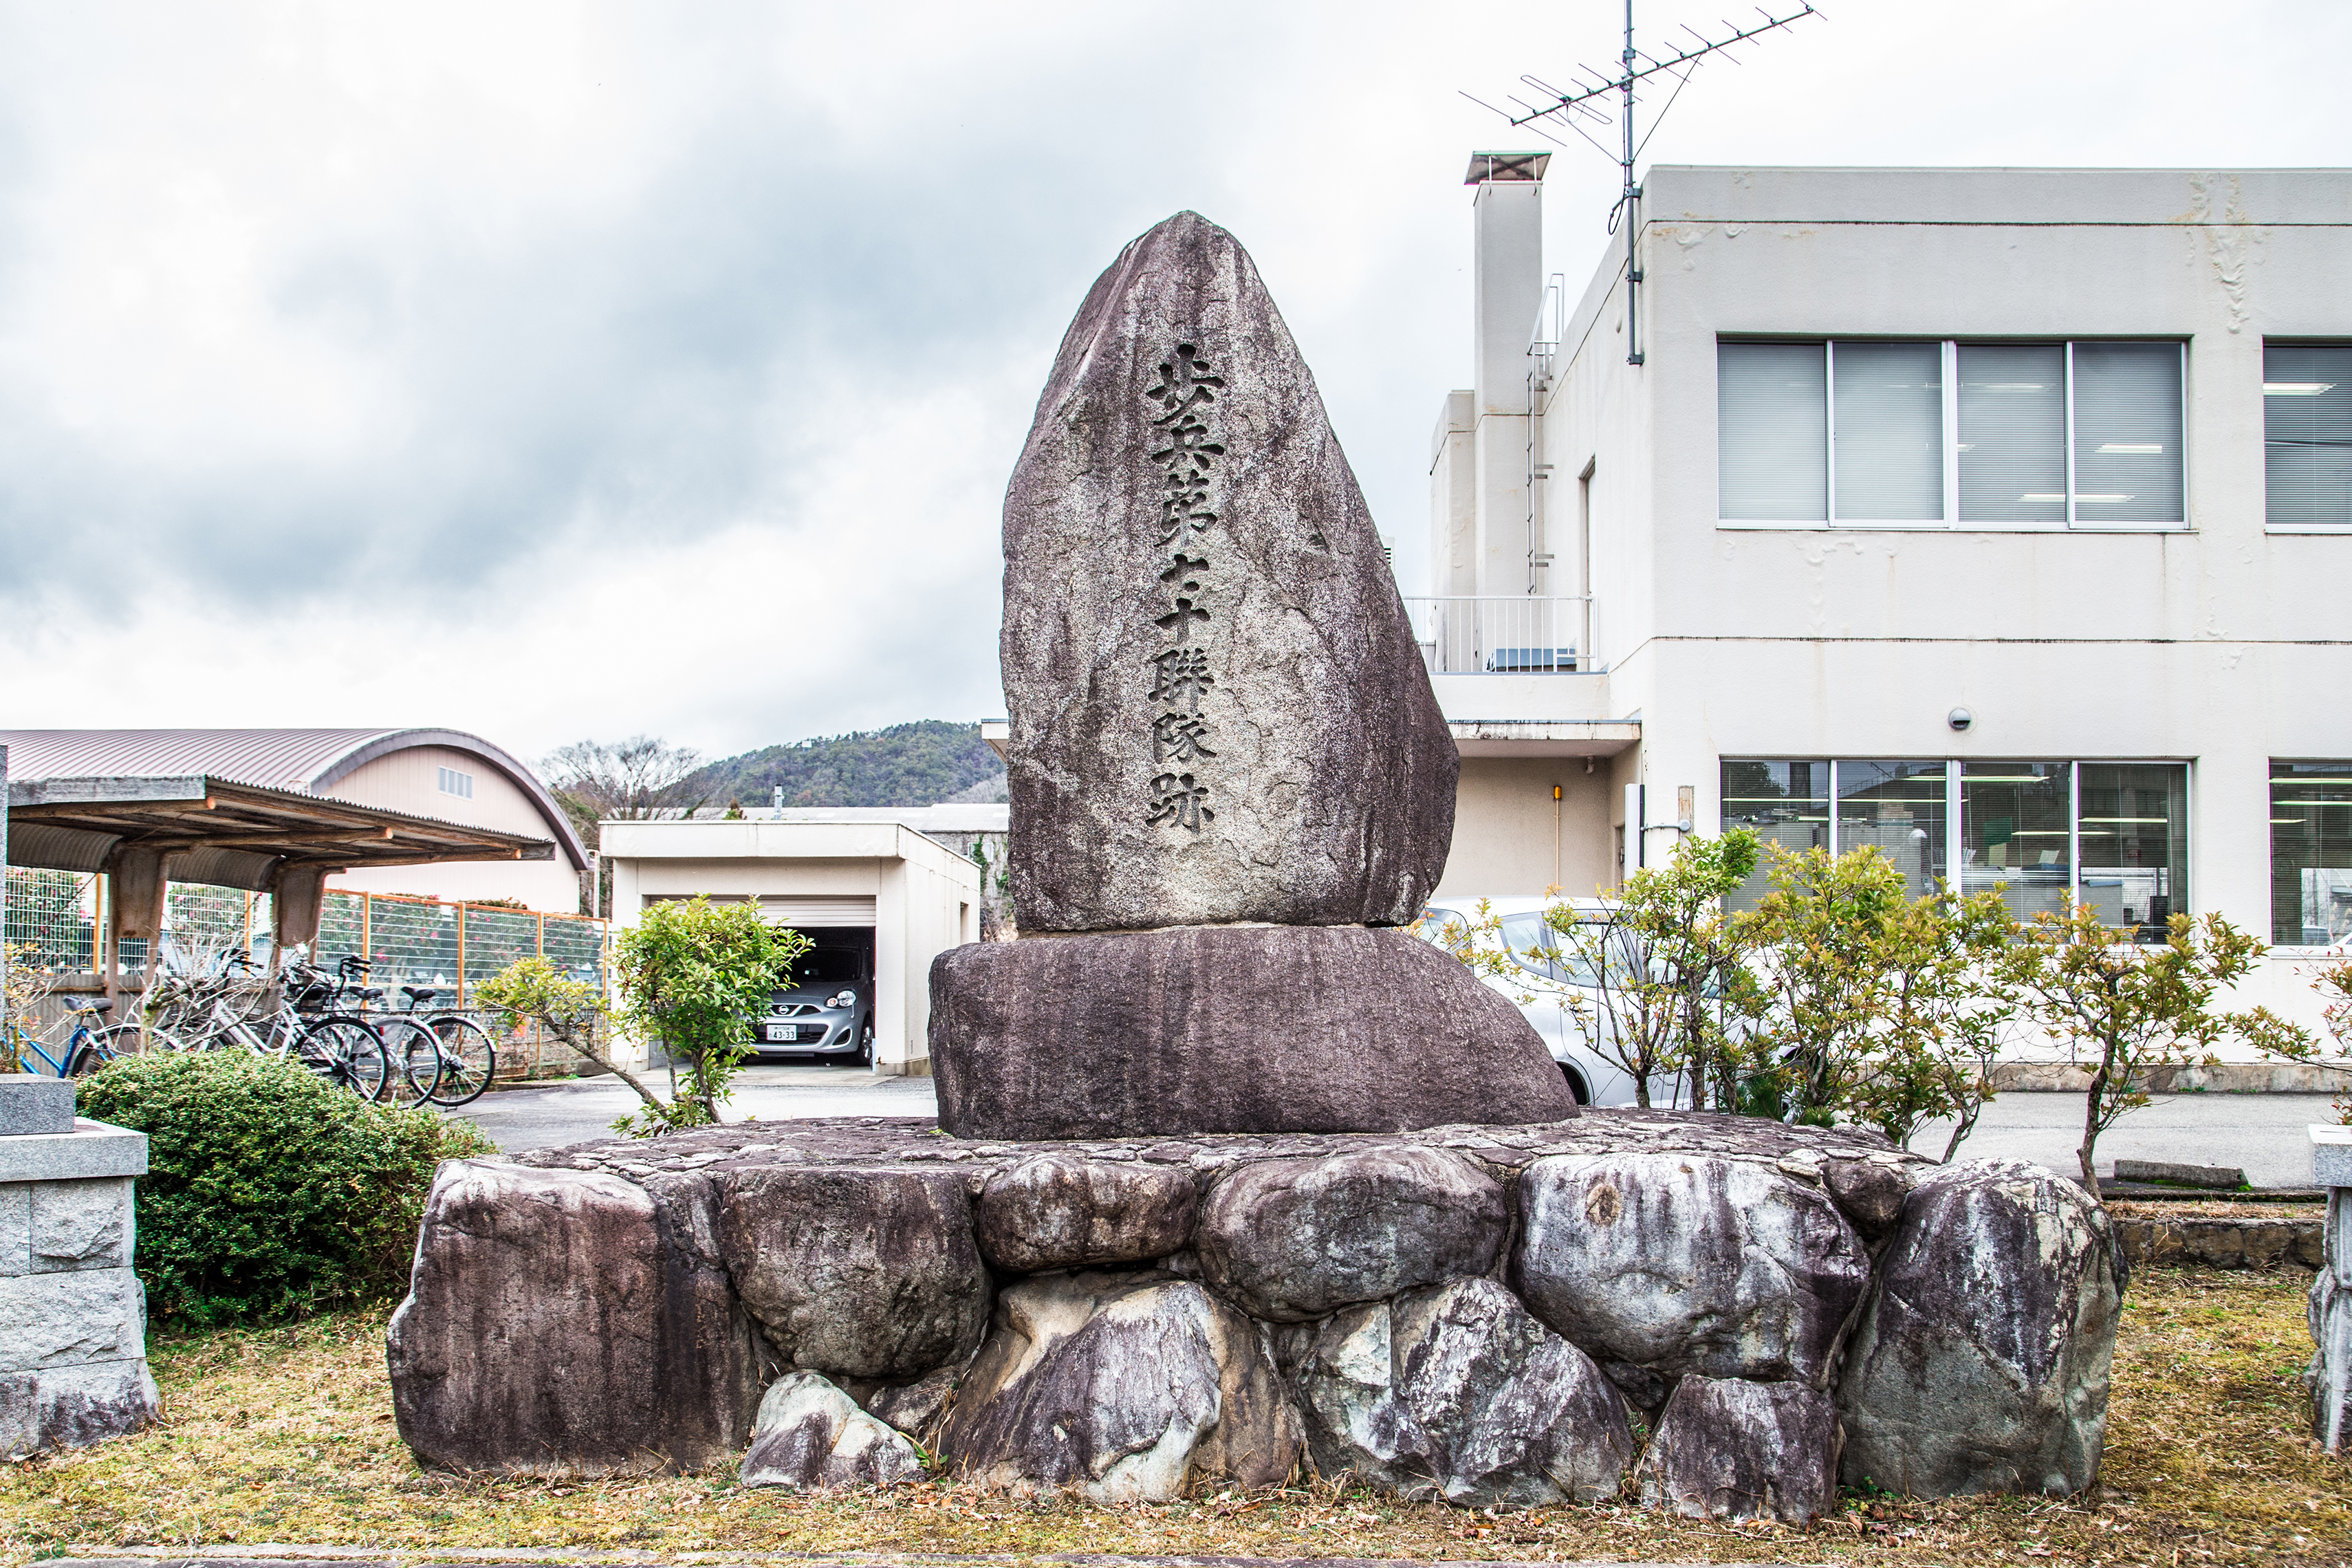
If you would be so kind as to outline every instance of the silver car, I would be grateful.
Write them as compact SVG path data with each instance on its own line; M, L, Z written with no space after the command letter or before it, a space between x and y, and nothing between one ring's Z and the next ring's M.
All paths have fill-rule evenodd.
M873 988L869 950L818 946L793 962L792 984L773 989L765 1015L751 1019L751 1052L759 1058L800 1055L827 1061L872 1065L875 1034L872 1014Z
M1607 1026L1597 981L1573 955L1546 956L1560 951L1560 939L1549 923L1545 910L1565 904L1584 919L1605 921L1614 906L1603 900L1528 897L1453 898L1434 900L1412 931L1436 945L1454 952L1475 941L1479 952L1507 953L1511 969L1527 977L1521 984L1517 974L1482 975L1485 983L1513 1002L1542 1038L1580 1105L1633 1105L1636 1098L1633 1079L1593 1049L1594 1030ZM1483 905L1486 916L1499 916L1500 934L1480 929Z

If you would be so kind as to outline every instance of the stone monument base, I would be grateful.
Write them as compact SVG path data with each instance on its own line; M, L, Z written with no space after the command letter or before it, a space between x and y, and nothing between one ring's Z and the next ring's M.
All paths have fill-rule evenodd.
M1253 1132L1401 1131L1440 1125L1547 1123L1577 1114L1573 1097L1539 1037L1517 1009L1453 957L1400 931L1346 927L1219 925L1135 933L1054 936L954 947L932 963L929 1043L943 1129L959 1137L1040 1139Z
M132 1266L134 1178L147 1171L145 1135L73 1116L73 1085L32 1075L0 1075L0 1456L11 1460L58 1448L81 1446L137 1430L154 1419L160 1402L144 1357L144 1296Z
M555 1473L740 1463L745 1485L889 1485L938 1472L1021 1494L1068 1490L1110 1502L1349 1472L1381 1489L1471 1507L1612 1498L1632 1478L1654 1505L1717 1516L1802 1519L1833 1507L1838 1479L1926 1497L1989 1489L2074 1492L2096 1479L2120 1284L2103 1211L2072 1181L2009 1161L1938 1167L1872 1134L1711 1114L1600 1110L1552 1125L1444 1128L1415 1132L969 1143L912 1119L767 1122L443 1164L426 1204L411 1292L390 1326L390 1370L400 1433L425 1465L461 1470Z

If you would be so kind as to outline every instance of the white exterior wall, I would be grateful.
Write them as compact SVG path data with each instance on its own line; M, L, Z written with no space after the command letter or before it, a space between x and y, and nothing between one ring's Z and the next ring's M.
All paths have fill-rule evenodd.
M420 816L544 838L556 837L534 799L477 754L443 747L414 747L391 752L360 766L323 793L332 798ZM454 900L515 898L535 911L571 914L580 912L580 877L559 847L552 860L457 862L360 870L333 878L331 889L432 897ZM437 769L445 766L472 776L474 792L469 798L440 792Z
M876 908L876 1068L881 1072L928 1074L929 966L940 951L978 938L979 868L921 834L890 821L743 820L605 822L599 831L614 872L614 923L617 931L635 925L648 900L704 894L718 900L809 897L871 899Z
M2352 540L2271 532L2264 527L2262 358L2266 337L2352 338L2352 175L2343 172L1884 171L1654 168L1645 182L1642 368L1624 364L1622 255L1607 251L1567 331L1544 421L1558 517L1586 462L1593 463L1593 587L1605 677L1548 677L1517 718L1590 715L1599 682L1609 716L1640 721L1640 743L1617 758L1613 812L1622 821L1623 784L1647 783L1652 824L1670 824L1676 786L1693 786L1700 831L1717 830L1721 756L2179 760L2189 763L2189 908L2270 936L2268 760L2352 757L2352 621L2341 588L2352 573ZM2123 337L2186 340L2187 529L2097 532L1958 527L1722 526L1717 509L1717 342L1724 334L1982 339ZM2310 1021L2316 1011L2289 954L2247 993ZM1649 830L1652 859L1671 848L1671 825ZM1976 714L1965 734L1944 721L1955 705ZM1507 573L1480 592L1515 592Z

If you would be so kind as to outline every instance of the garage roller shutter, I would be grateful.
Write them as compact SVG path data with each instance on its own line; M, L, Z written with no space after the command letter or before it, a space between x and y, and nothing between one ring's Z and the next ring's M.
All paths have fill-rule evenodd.
M790 895L762 897L760 901L762 915L774 923L795 927L876 926L876 900L872 896L841 897Z

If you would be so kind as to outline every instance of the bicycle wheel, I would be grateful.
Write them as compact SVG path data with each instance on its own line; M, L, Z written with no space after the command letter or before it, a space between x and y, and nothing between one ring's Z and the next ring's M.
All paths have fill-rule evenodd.
M434 1032L416 1021L400 1017L376 1019L374 1026L383 1038L390 1065L383 1097L394 1103L413 1105L433 1100L444 1079L446 1068L439 1043Z
M484 1093L496 1070L496 1052L491 1035L482 1026L468 1018L451 1015L434 1017L431 1027L439 1040L442 1072L439 1089L433 1098L436 1104L451 1109L469 1103Z
M295 1043L295 1055L303 1064L329 1082L372 1100L382 1094L390 1066L382 1037L372 1026L355 1018L332 1017L319 1021L307 1028Z

